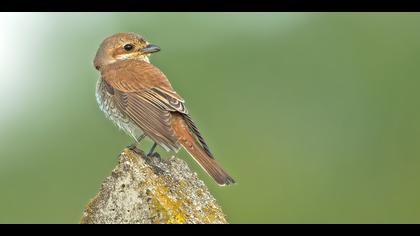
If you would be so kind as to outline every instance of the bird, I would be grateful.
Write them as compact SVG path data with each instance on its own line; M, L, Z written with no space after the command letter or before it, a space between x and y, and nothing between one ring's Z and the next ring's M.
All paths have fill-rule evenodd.
M164 73L149 61L152 54L161 51L160 47L150 43L142 36L132 32L114 34L104 39L98 49L93 62L95 69L100 72L100 77L97 81L96 88L96 99L100 108L111 121L127 134L133 138L135 142L128 147L135 147L146 137L152 140L153 144L147 156L153 156L155 149L158 145L167 151L173 151L177 153L181 148L185 149L190 155L215 181L218 185L223 186L235 183L235 181L216 161L200 131L194 122L185 104L185 100L175 91Z

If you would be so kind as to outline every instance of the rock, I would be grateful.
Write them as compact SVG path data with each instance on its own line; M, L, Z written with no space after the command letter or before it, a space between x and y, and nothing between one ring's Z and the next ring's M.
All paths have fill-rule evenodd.
M132 224L180 224L184 223L191 224L223 224L228 223L220 207L203 182L197 178L197 174L191 171L185 162L174 157L163 161L159 156L147 157L139 150L134 151L127 148L119 157L119 162L110 176L105 179L99 192L86 207L81 220L81 224L121 224L125 223Z

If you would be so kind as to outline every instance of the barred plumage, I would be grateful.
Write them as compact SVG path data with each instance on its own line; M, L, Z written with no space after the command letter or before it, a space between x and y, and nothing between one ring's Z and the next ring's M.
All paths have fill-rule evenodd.
M101 111L103 111L106 117L112 121L118 128L122 130L136 140L143 134L143 131L137 126L124 114L118 109L116 107L115 103L113 99L113 94L110 93L108 86L102 79L98 79L96 87L96 99Z

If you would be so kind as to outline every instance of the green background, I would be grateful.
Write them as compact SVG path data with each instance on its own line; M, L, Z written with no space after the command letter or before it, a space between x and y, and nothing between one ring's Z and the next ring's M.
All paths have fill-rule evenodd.
M182 151L177 155L187 161L207 184L232 223L420 223L420 92L420 14L370 13L87 13L1 13L0 18L0 83L0 223L78 223L84 207L97 192L102 181L116 165L117 156L132 140L106 119L97 106L94 93L98 72L94 70L92 61L100 42L106 37L117 32L133 31L142 34L149 41L160 46L162 51L152 56L152 62L166 73L178 93L186 99L188 108L219 162L233 175L239 184L220 188ZM147 140L140 147L147 149L153 144ZM163 157L172 155L159 149Z

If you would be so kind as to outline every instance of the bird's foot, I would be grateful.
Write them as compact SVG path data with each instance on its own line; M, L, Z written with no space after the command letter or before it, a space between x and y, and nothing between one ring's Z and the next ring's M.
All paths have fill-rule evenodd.
M147 153L147 157L158 157L156 158L161 159L160 155L156 152L155 151L156 146L157 148L157 143L155 142L151 148L148 154Z
M149 158L151 158L155 157L156 158L161 159L161 157L159 153L158 152L154 152L152 153L148 153L147 156Z
M127 148L132 151L141 156L145 155L144 154L141 150L137 148L137 144L135 143L128 145Z
M137 145L134 143L131 144L125 147L131 150L133 150L137 149Z

